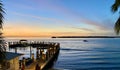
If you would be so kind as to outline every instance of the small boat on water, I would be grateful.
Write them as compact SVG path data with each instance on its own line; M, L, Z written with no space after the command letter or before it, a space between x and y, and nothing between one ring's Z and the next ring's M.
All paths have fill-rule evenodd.
M25 47L28 46L28 41L24 39L21 39L19 42L21 46Z
M83 40L84 42L88 42L88 40Z
M23 39L22 39L18 42L27 42L27 40Z
M57 38L53 36L52 38Z

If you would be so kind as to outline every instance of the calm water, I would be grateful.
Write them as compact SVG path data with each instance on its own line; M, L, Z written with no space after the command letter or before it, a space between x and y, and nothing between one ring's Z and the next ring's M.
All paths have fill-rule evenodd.
M73 38L65 39L67 38L63 39L59 39L43 38L29 38L26 40L32 41L32 40L36 41L40 41L55 42L59 42L61 46L61 48L59 56L57 62L55 63L53 68L55 69L64 70L94 70L120 70L120 38L77 38L71 39ZM24 56L29 57L29 48L24 48L26 49L19 49L19 51L17 52L23 53L27 54ZM13 41L19 40L19 38L15 39L17 38L11 38L7 39L9 38L5 39L8 41L12 41L15 40ZM88 40L88 42L84 42L83 40ZM35 49L32 49L32 52L35 52ZM11 50L9 51L13 51L15 50Z

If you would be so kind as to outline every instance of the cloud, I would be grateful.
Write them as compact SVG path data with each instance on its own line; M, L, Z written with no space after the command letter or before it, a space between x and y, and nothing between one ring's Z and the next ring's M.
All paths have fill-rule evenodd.
M55 18L50 18L38 16L31 14L26 14L15 12L10 12L13 14L19 16L26 17L26 19L29 18L33 18L31 19L38 20L40 22L42 22L42 24L47 24L43 22L46 21L44 22L48 21L47 22L49 21L49 23L52 22L51 26L52 24L52 26L55 25L53 26L58 25L59 26L60 25L65 27L66 26L75 26L73 24L66 21ZM21 17L21 19L22 19L22 18Z
M70 28L82 30L88 32L94 32L94 30L88 28L84 28L76 27L70 27Z
M94 33L98 32L98 31L102 33L106 32L110 32L110 29L107 27L105 27L101 25L99 25L100 23L89 20L86 20L86 19L82 21L83 22L89 25L95 27L93 28L92 29L87 27L75 26L75 23L74 25L71 21L71 23L61 20L54 18L50 18L37 16L30 14L25 14L13 12L14 14L18 16L29 17L39 20L40 22L43 21L49 21L53 22L51 25L56 27L51 27L53 28L48 30L50 31L51 29L53 32L53 29L57 30L58 29L59 31L59 29L62 30L64 30L59 28L63 28L70 29L72 28L73 29L72 32L75 31L80 31L81 32L82 31L86 33ZM41 26L44 26L42 25L47 23L42 23ZM44 28L45 31L45 28L43 27L38 26L41 28ZM81 24L82 24L81 21L78 22ZM65 34L68 32L64 33ZM57 27L57 29L55 28Z
M62 5L52 1L52 2L48 0L31 0L34 2L32 3L38 4L33 6L38 8L35 10L39 10L43 9L43 12L46 8L47 9L49 13L50 9L52 12L56 12L62 15L59 16L63 16L64 18L64 16L68 19L72 20L79 23L76 24L80 24L85 25L83 24L87 25L86 24L93 27L94 28L98 30L107 30L110 28L105 26L106 25L102 25L105 23L96 22L98 21L91 20L87 18L84 18L86 17L82 14L84 13L79 13L73 10L69 9ZM28 15L26 14L21 14L17 12L14 12L14 14L21 16L23 16L35 18L40 20L44 20L51 21L55 24L56 23L62 23L62 25L68 25L73 23L70 23L60 20L53 18L49 18L37 16L29 14ZM23 5L20 4L16 5L18 4L13 4L19 8L22 7L20 8L25 8L25 9L29 10L36 9L32 7L27 5L21 4ZM76 25L75 23L74 25ZM40 7L37 7L38 6ZM66 24L63 24L64 23Z
M45 7L45 8L53 11L54 12L60 13L61 15L59 16L63 16L64 18L64 16L68 19L69 19L80 23L77 24L81 24L85 25L83 24L87 25L86 24L93 27L94 28L98 30L108 30L109 28L110 27L106 27L104 24L106 23L103 23L89 19L90 18L85 18L85 15L83 13L79 13L71 9L69 9L66 7L55 2L53 2L46 0L35 0L35 2L40 4L40 6Z
M22 3L27 1L18 1L14 0L16 1L12 0L14 1L6 1L5 4L6 2L5 6L7 9L7 10L11 8L15 10L17 9L21 10L20 9L24 10L22 9L27 10L33 10L37 9L33 7L35 6L28 4L31 2L24 3Z
M103 23L96 22L92 20L82 18L82 19L77 21L82 22L85 24L87 24L94 27L95 28L99 30L107 30L108 28L109 27L104 27L106 26L102 25Z

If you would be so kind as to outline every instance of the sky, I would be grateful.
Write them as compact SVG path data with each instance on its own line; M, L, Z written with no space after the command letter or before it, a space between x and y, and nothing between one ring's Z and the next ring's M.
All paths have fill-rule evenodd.
M114 31L114 24L117 19L119 16L118 12L114 13L111 12L111 6L114 2L114 0L2 0L4 5L3 7L4 7L6 14L4 14L4 28L3 30L4 36L17 37L41 37L60 36L98 36L110 35L108 36L116 35Z

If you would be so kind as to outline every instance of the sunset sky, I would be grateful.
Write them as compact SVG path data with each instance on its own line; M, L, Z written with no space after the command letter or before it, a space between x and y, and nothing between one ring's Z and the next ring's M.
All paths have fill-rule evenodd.
M115 22L119 16L117 11L114 15L111 11L111 6L114 2L114 0L2 0L3 2L6 14L3 16L5 17L4 24L4 28L3 30L4 36L26 36L24 37L31 36L39 37L54 36L83 36L106 35L115 35L113 27Z

